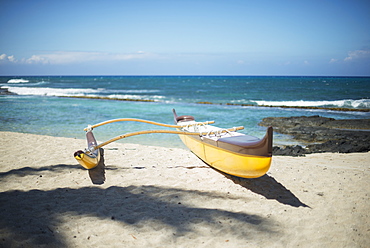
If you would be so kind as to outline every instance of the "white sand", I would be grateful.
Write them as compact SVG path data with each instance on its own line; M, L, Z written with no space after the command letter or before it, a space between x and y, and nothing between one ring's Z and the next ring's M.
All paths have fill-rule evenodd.
M274 157L272 167L266 176L258 179L243 179L226 176L208 167L188 150L115 143L105 147L105 167L88 171L79 166L72 156L74 152L85 147L85 140L69 139L18 133L0 132L1 151L0 166L0 247L199 247L370 247L369 197L370 193L370 153L344 154L315 154L304 157Z

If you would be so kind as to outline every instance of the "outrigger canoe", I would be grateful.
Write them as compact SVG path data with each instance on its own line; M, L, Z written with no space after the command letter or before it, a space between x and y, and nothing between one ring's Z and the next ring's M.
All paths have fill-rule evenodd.
M255 178L260 177L266 174L270 167L272 159L272 147L273 131L272 126L268 128L265 136L261 139L253 136L247 135L233 131L228 131L224 132L223 129L214 126L201 124L199 125L194 125L196 122L194 117L188 115L178 116L173 109L175 123L180 126L179 131L192 133L196 132L203 133L207 133L207 135L198 135L200 136L178 134L182 141L191 151L206 163L212 167L222 172L239 177L250 178Z
M212 167L218 170L231 175L248 178L254 178L263 176L268 170L270 166L272 157L272 127L268 128L265 137L262 139L236 132L245 127L237 127L226 129L222 129L211 125L215 121L200 122L196 122L193 116L177 116L175 110L173 110L175 125L164 124L145 120L129 118L116 119L103 122L93 125L89 125L86 129L87 147L84 151L80 150L74 153L74 156L80 165L87 169L93 169L99 164L101 156L100 149L104 146L117 140L137 135L153 133L163 133L178 134L187 147L202 160ZM177 130L150 130L134 132L121 135L100 144L98 144L92 132L94 128L115 122L123 122L130 121L141 122L154 125L174 128Z

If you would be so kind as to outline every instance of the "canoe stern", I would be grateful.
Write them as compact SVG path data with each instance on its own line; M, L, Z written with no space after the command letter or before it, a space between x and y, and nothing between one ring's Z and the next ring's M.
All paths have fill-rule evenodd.
M262 156L243 154L236 153L214 146L201 142L196 137L181 135L180 136L181 139L188 148L203 161L212 167L222 172L232 175L245 178L257 178L262 176L266 174L270 167L272 160L272 156Z
M88 147L85 151L80 150L74 153L74 157L81 166L87 169L91 169L96 167L99 163L101 158L100 149L94 149L94 148L97 144L96 140L91 130L89 130L86 134L87 143Z

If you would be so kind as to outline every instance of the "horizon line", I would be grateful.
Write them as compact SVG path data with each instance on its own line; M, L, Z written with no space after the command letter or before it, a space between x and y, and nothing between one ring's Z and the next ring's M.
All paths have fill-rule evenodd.
M161 75L149 74L138 75L132 74L123 75L125 74L67 74L63 75L53 74L48 75L48 74L31 75L23 74L16 75L0 75L0 77L43 77L47 76L52 77L64 77L62 76L69 77L123 77L127 76L128 77L346 77L350 78L359 77L365 78L366 77L370 77L370 75L242 75L222 74L216 75L206 74L196 74L192 75L186 74L188 75L180 74L165 74Z

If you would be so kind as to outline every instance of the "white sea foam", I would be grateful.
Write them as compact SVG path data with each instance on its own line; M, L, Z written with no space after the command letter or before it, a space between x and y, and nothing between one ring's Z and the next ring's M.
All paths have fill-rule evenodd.
M109 98L126 99L144 100L145 99L154 100L158 100L166 98L164 96L156 95L137 95L127 94L121 95L123 94L112 94L114 95L110 95L106 96Z
M56 96L83 96L89 94L97 94L101 92L101 90L89 89L79 89L69 88L65 89L57 88L53 88L31 87L5 87L11 92L15 93L19 95L25 95Z
M93 89L79 88L68 88L64 89L60 88L36 87L11 87L7 86L6 88L11 92L21 95L47 96L80 96L103 97L123 99L133 99L137 100L144 99L151 99L155 100L164 98L164 96L156 95L143 95L139 93L147 93L155 91L141 90L126 90L128 91L120 90L107 90L104 88ZM102 93L108 94L112 92L134 93L138 93L141 95L129 94L118 94L102 95Z
M104 93L109 94L115 95L126 94L141 94L156 93L160 91L158 90L122 90L108 89L104 89Z
M29 81L30 80L20 79L11 79L6 82L11 84L24 83L28 83Z
M160 91L158 90L120 90L121 92L132 93L155 93Z
M344 100L322 101L302 101L304 100L296 101L260 101L256 100L250 102L254 102L259 105L274 106L286 106L293 107L297 106L308 107L332 106L336 107L357 108L370 108L370 99L362 99L356 100L348 99L344 99Z
M160 90L123 90L121 89L115 90L103 88L94 89L88 88L60 88L38 87L33 87L11 86L7 85L2 87L8 89L8 91L21 95L53 96L87 96L96 97L98 96L111 98L128 99L142 100L144 99L160 101L164 101L169 100L165 96L157 94L155 95L150 94L160 92ZM343 100L323 101L305 101L301 100L297 101L281 101L249 100L231 101L234 103L249 103L268 106L309 107L332 107L355 108L370 108L370 99L360 99L358 100L348 99ZM177 99L173 99L174 102L183 100L179 98ZM48 83L43 81L38 84Z

